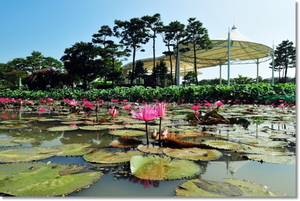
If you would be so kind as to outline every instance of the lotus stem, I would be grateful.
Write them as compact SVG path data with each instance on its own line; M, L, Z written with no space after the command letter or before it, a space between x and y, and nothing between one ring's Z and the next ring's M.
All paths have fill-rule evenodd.
M146 127L146 133L147 141L147 145L149 145L148 131L148 125L147 121L145 121Z

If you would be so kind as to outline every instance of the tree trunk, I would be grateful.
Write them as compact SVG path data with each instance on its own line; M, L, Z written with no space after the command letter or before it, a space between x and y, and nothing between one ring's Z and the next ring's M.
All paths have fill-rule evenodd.
M197 58L196 53L196 46L197 45L193 44L194 59L194 70L196 77L196 85L198 85L197 67L196 62Z

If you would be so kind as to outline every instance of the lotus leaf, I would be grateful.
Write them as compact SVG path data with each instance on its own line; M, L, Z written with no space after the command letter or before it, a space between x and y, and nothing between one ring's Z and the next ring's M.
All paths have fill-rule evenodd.
M21 144L11 141L6 141L0 140L0 147L8 147L21 146Z
M70 125L73 124L82 124L85 122L83 121L64 121L59 123L64 124Z
M145 124L136 124L130 125L126 124L125 126L124 124L124 128L129 129L145 129Z
M285 153L287 154L277 153L272 153L270 154L247 154L245 155L248 159L256 161L263 163L263 162L267 163L284 164L295 164L296 159L294 154L290 153L291 154Z
M189 180L181 184L176 190L175 188L176 196L193 197L234 197L238 196L243 197L266 197L283 196L287 195L279 193L274 193L268 190L266 186L258 185L253 182L237 180L238 179L226 179L225 177L223 182L217 181L212 181L201 179L197 179Z
M53 119L47 118L40 118L42 119L38 119L38 121L43 122L57 121L58 121L58 119L52 118Z
M79 129L84 130L88 130L92 131L97 130L95 131L100 130L104 130L108 129L108 126L106 125L95 125L93 126L80 126Z
M142 142L142 141L134 137L127 136L123 136L118 139L112 141L109 145L113 147L126 148L134 148L143 143Z
M248 145L243 145L238 149L234 151L238 153L251 154L270 154L279 153L279 155L286 152L286 149L282 148L263 147L259 147Z
M0 123L5 124L25 124L31 121L19 120L7 120L5 121L0 121Z
M59 145L54 147L62 151L56 154L56 156L81 156L88 153L89 153L96 149L94 148L90 148L91 144L83 143L79 143L75 144L73 144Z
M219 158L223 155L220 151L212 149L204 149L193 147L195 148L187 148L179 149L165 148L163 151L166 155L171 157L183 159L193 160L197 160L206 161L215 160Z
M91 185L101 178L104 175L100 172L93 171L81 173L77 172L83 168L73 168L71 171L69 165L59 165L61 164L53 165L48 165L44 163L13 163L11 164L0 165L0 192L5 193L16 196L28 197L28 196L32 197L39 196L47 197L58 196L69 194L75 191L80 190L87 187ZM65 173L68 172L67 174L59 174L61 173ZM71 173L77 173L75 174L69 174Z
M18 143L32 143L37 141L37 139L36 138L22 137L12 137L12 141Z
M6 163L13 162L26 162L31 161L40 160L44 159L49 158L56 155L57 154L59 150L55 148L45 147L25 147L23 148L14 148L12 149L0 150L0 162Z
M255 138L249 139L249 138L247 139L243 139L239 142L249 145L251 145L259 147L283 147L287 145L287 143L283 141L274 141L269 139Z
M237 143L233 142L226 141L222 140L218 141L212 140L207 140L202 143L208 145L217 149L226 150L235 150L239 148L240 148L241 145Z
M146 153L157 154L164 154L163 151L166 148L154 146L148 145L140 145L137 147L138 149L139 150Z
M172 161L170 157L160 157L156 155L151 155L146 157L140 156L133 156L130 161L130 168L133 175L141 179L159 180L180 179L193 176L201 171L200 166L192 161L186 160L174 160Z
M145 131L135 130L112 130L114 131L109 131L109 134L113 135L128 136L141 136L146 135L146 132Z
M46 130L51 131L72 131L77 130L80 128L76 126L57 126L55 127L51 127Z
M83 156L83 159L89 162L102 163L120 163L129 162L132 156L136 156L143 155L143 153L139 151L118 152L108 152L104 150L98 150L91 153L87 154Z
M5 130L15 129L19 129L29 127L29 125L25 124L7 124L5 125L0 125L0 129Z

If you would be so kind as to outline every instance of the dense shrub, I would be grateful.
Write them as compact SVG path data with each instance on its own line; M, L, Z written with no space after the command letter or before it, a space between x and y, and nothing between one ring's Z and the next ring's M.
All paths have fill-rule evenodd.
M47 91L38 90L38 91L13 90L5 89L0 92L0 98L18 98L36 100L43 98L52 98L56 100L61 100L64 98L80 100L86 98L90 100L101 99L109 102L112 99L126 99L129 101L144 101L151 102L155 99L159 100L176 101L193 102L199 100L210 100L214 101L221 100L237 100L242 101L245 103L253 103L254 100L258 100L261 103L269 102L270 103L282 98L289 103L295 103L295 99L296 85L292 84L276 84L274 85L263 83L258 84L238 84L229 86L225 85L212 85L190 86L185 87L183 86L156 87L156 88L140 86L124 87L117 86L113 88L105 89L91 89L86 91L82 89L54 89Z

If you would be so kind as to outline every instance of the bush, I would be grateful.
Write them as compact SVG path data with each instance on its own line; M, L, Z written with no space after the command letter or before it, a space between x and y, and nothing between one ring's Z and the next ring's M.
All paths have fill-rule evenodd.
M245 103L253 103L254 100L258 100L261 103L269 102L270 103L282 98L287 103L295 103L295 97L296 85L292 84L276 84L274 85L263 83L258 84L238 84L229 86L225 85L211 85L189 86L186 87L182 86L156 87L156 88L140 86L124 87L126 86L115 86L114 88L85 90L79 89L52 89L48 91L43 91L39 90L33 91L3 89L5 90L0 91L0 98L18 98L36 100L43 98L52 98L56 100L61 100L65 98L79 100L85 98L90 100L101 99L109 102L112 99L126 99L133 102L140 101L153 102L155 98L160 101L166 100L167 101L181 101L193 103L194 101L207 100L215 101L222 100L228 101L229 100L239 100Z

